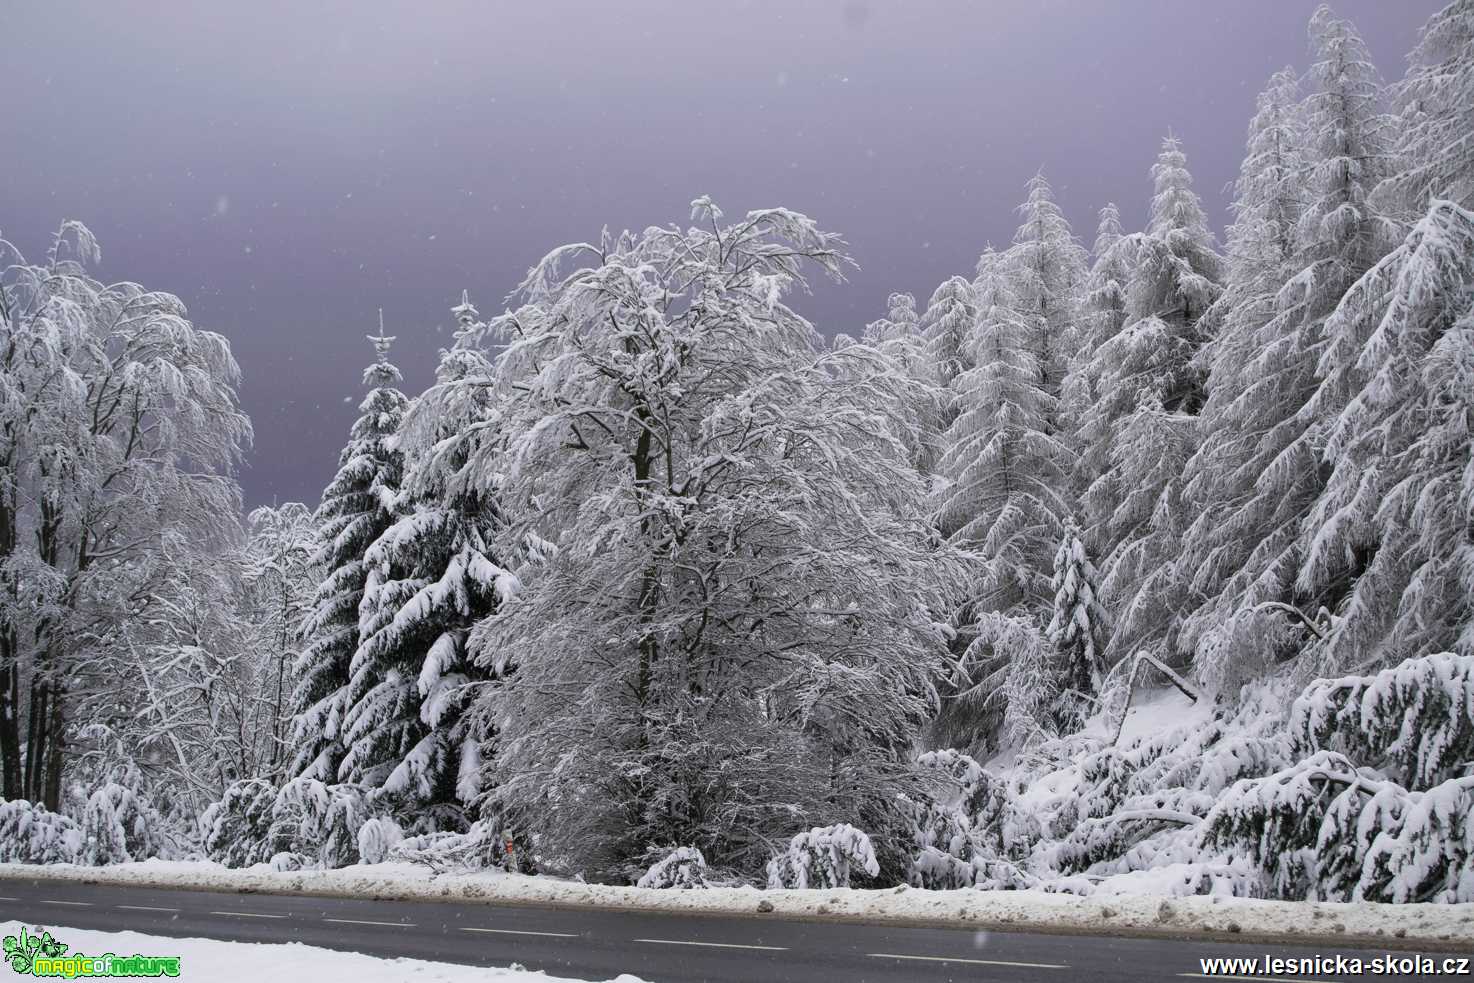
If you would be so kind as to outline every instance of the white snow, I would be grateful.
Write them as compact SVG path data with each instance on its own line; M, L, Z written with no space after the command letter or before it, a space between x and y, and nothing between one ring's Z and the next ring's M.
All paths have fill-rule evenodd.
M40 926L69 947L61 958L80 953L88 956L113 955L180 956L181 979L208 979L217 983L258 983L262 980L314 979L319 980L352 980L356 983L466 983L493 980L509 983L573 983L565 979L519 968L487 968L411 959L387 959L293 943L246 943L201 939L180 939L129 932L106 932L57 927L53 921L41 926L25 923L28 932ZM12 921L0 924L0 936L18 934L23 923ZM624 973L607 983L643 983L638 978Z
M1259 940L1314 940L1429 946L1474 940L1474 904L1405 904L1290 902L1206 896L1167 898L1140 893L1108 894L1088 898L1039 891L919 890L904 887L884 890L836 889L761 891L752 887L673 891L589 884L496 872L437 876L409 864L362 865L337 870L278 872L262 867L234 871L210 863L149 861L98 868L52 865L0 864L0 880L9 878L306 895L605 908L761 917L821 917L838 921L1024 931L1236 937ZM1129 888L1147 889L1139 880ZM772 913L758 911L765 901ZM1118 880L1115 891L1129 885Z

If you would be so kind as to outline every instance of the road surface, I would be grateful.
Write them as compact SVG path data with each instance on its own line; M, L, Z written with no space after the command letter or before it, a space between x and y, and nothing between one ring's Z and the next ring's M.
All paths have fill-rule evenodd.
M230 893L0 879L0 918L52 929L68 927L250 942L296 942L387 957L398 956L474 965L505 966L516 963L557 976L603 981L628 972L652 983L1006 983L1144 983L1203 979L1199 957L1326 954L1331 949L1138 938L1014 933L783 920L773 917L727 917L591 909L575 910L468 903L375 900Z

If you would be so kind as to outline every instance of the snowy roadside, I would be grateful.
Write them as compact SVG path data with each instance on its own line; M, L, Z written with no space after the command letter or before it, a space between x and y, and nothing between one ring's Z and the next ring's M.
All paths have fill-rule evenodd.
M518 968L487 968L402 958L388 959L294 943L245 943L189 938L183 939L130 932L106 932L57 927L51 934L68 948L59 958L82 954L92 958L110 953L117 956L179 956L180 979L207 979L221 983L284 979L353 980L357 983L468 983L491 980L501 983L576 983L568 980ZM17 936L24 925L19 922L0 922L0 936ZM622 975L608 983L643 983L636 976ZM25 924L27 932L35 927Z
M1098 894L1089 898L1034 891L927 891L903 888L872 891L852 889L761 891L751 887L682 891L585 884L542 877L488 873L435 876L423 868L401 863L310 871L231 870L211 863L149 861L105 867L0 864L0 879L32 879L169 888L384 899L448 901L564 907L592 907L690 914L813 919L920 926L971 927L999 930L1172 937L1211 937L1249 941L1330 941L1396 947L1469 949L1474 943L1474 905L1289 902L1220 897L1168 897L1146 894Z

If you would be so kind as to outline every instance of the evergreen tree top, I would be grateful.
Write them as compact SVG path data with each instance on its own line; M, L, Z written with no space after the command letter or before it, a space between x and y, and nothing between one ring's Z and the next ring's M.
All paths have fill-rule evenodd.
M375 353L375 362L365 370L363 379L364 385L377 389L393 386L400 382L402 377L397 367L389 361L388 356L396 336L385 335L382 308L378 310L379 328L377 335L367 335L366 338L372 343Z

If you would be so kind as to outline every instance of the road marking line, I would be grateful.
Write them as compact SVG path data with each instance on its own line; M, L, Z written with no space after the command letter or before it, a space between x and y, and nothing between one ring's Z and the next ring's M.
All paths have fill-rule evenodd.
M20 899L12 897L0 897L0 901L19 901Z
M325 917L320 920L327 922L376 926L409 927L416 927L415 923L409 923L363 920Z
M132 905L120 905L113 906L119 909L144 911L167 912L177 912L181 909L174 908Z
M1286 978L1262 976L1211 975L1199 973L1179 973L1178 976L1182 977L1202 979L1218 979L1240 981L1252 981L1252 983L1305 983L1304 979Z
M485 928L462 926L459 930L492 934L501 934L567 938L579 938L579 934L571 933L563 933Z
M235 917L282 919L289 917L284 914L272 914L234 911L210 911L209 914Z
M39 903L57 905L80 906L92 906L92 903L75 901L53 900L41 899Z
M698 941L674 940L639 938L631 941L646 943L692 946L712 947L751 950L780 951L787 951L787 947L722 943Z
M923 961L927 961L1026 968L1069 969L1067 965L968 958L954 957L944 957L885 953L867 953L868 957Z

